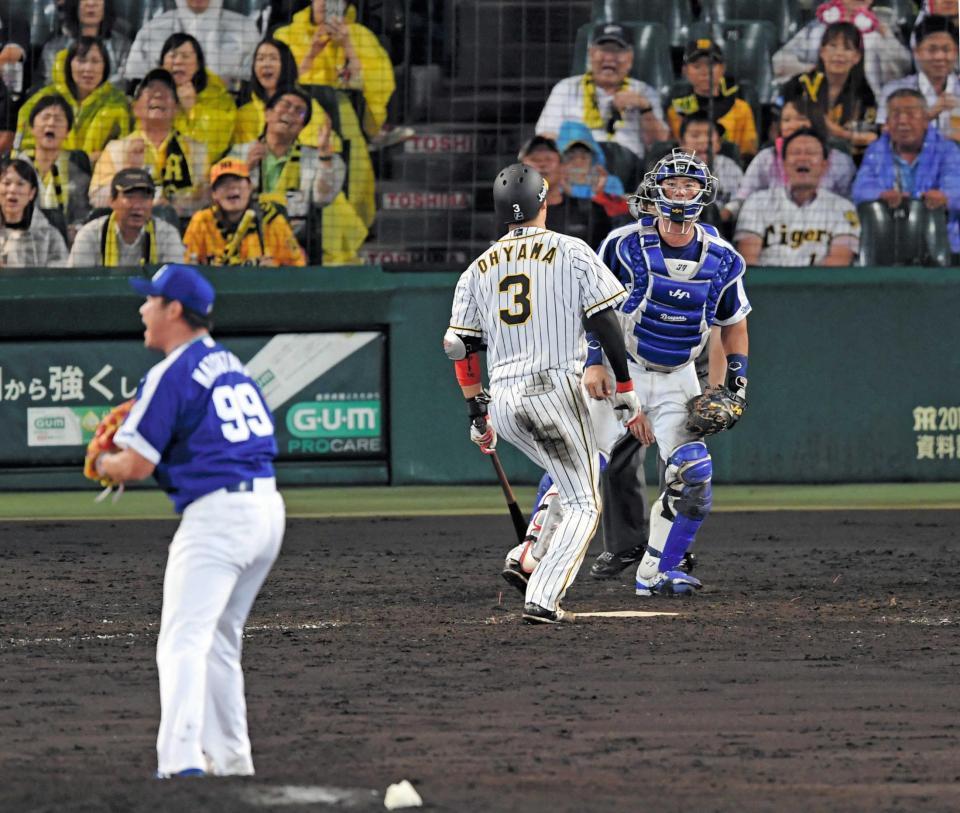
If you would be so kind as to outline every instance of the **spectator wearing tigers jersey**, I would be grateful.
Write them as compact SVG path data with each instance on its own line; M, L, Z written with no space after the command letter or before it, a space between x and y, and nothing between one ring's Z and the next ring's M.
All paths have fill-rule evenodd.
M187 262L208 265L305 266L306 259L287 220L278 207L269 201L251 202L252 187L246 162L227 157L211 167L211 177L213 205L194 214L184 236Z
M783 147L783 160L787 183L786 187L779 186L756 192L748 197L740 213L735 236L737 248L749 265L782 266L801 266L810 265L843 267L851 265L859 249L860 226L854 205L848 200L819 187L828 159L828 150L822 138L812 129L801 129L787 139Z

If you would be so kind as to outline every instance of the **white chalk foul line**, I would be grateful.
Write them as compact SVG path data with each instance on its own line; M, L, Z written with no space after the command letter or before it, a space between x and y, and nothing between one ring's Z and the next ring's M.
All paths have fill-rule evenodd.
M679 616L681 613L673 612L645 611L623 610L618 610L614 611L578 612L569 613L577 620L583 618L638 618L663 617L672 617Z

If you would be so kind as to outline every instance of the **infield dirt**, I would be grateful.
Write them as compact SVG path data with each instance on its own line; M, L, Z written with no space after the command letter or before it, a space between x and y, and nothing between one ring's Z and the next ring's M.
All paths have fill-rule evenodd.
M593 619L554 628L520 625L521 596L497 575L512 534L506 517L290 521L283 552L251 615L245 646L248 708L258 775L252 779L152 780L158 704L154 654L166 549L175 521L0 523L0 811L142 811L381 810L385 786L406 777L416 786L430 811L522 813L604 811L957 811L960 799L960 511L722 513L710 518L698 547L704 591L689 601L635 598L629 569L618 582L593 582L584 568L564 604L576 612L640 609L680 612L677 618ZM334 806L318 801L331 787L351 790Z

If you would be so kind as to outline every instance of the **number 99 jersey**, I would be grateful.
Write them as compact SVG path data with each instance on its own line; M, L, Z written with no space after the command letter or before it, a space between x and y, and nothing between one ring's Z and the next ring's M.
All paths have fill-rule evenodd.
M207 335L179 347L151 369L140 383L133 408L114 438L117 446L134 450L156 466L154 475L158 483L169 495L177 512L204 495L248 479L274 477L273 460L277 453L273 419L258 387L238 358Z

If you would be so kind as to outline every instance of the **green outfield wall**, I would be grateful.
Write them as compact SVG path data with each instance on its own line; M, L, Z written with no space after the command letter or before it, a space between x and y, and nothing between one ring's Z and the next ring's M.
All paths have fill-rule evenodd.
M746 483L806 482L960 481L960 269L755 269L748 274L747 287L752 303L749 408L740 427L711 441L718 481ZM263 382L282 383L277 364L299 376L274 410L282 430L280 477L287 483L445 483L493 481L491 464L468 441L465 411L450 365L440 349L456 277L453 273L389 273L377 268L208 271L218 293L215 334L246 361L253 359ZM126 396L156 357L140 347L139 301L124 275L97 271L2 271L0 287L0 483L5 488L67 487L84 483L75 470L93 417ZM503 463L516 482L534 482L540 473L518 453L504 449Z

